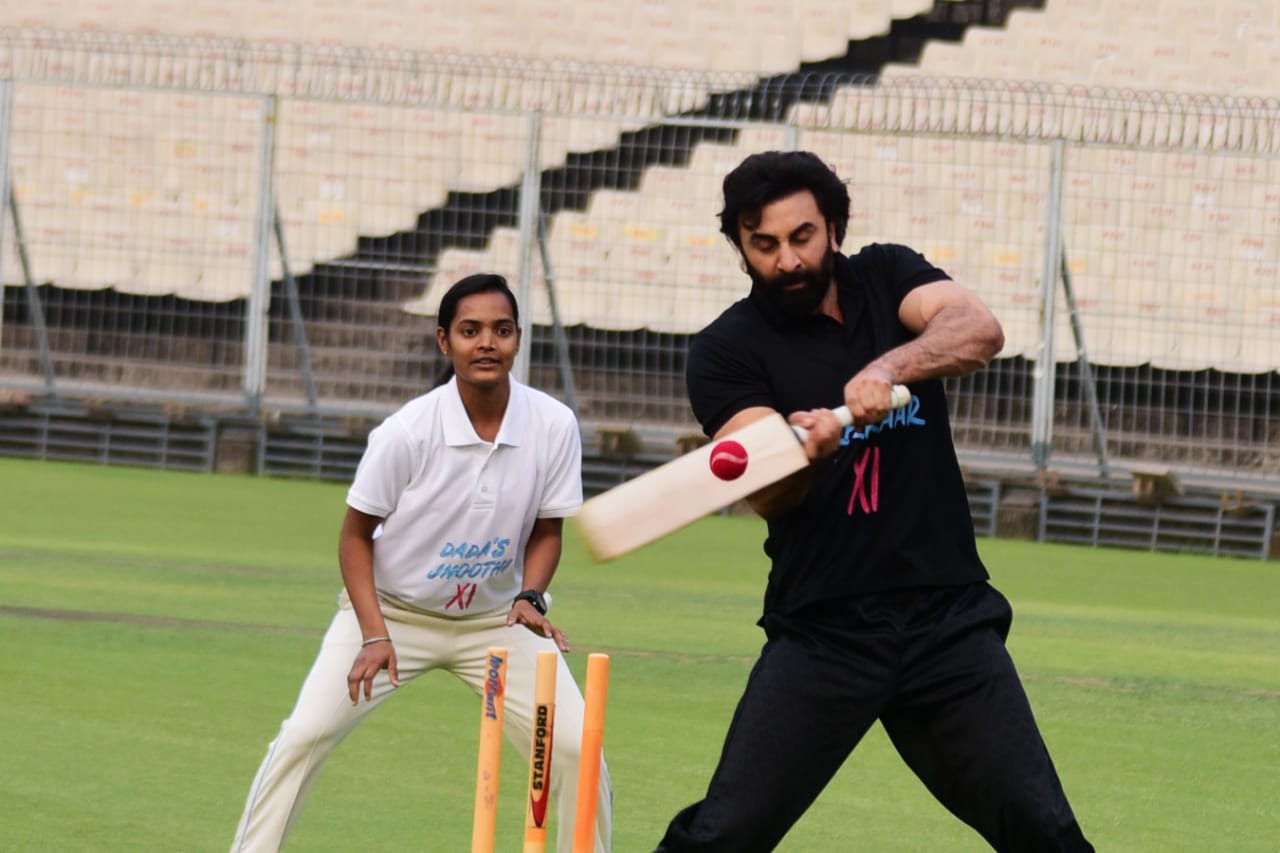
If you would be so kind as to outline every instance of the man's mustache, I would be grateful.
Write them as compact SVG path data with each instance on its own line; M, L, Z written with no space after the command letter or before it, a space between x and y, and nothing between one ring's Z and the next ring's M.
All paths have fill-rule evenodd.
M783 274L776 277L772 280L772 284L776 287L782 288L797 283L812 283L816 281L816 275L809 271L802 270Z

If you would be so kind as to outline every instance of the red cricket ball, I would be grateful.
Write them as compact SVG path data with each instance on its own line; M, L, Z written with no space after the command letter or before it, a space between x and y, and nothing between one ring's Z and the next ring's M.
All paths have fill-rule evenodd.
M723 440L715 445L711 452L709 462L712 473L721 480L734 480L743 474L748 464L748 455L744 447L736 441L730 440Z

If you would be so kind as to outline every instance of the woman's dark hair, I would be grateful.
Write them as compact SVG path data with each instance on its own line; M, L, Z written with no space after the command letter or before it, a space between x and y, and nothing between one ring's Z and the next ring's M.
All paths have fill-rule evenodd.
M837 244L842 243L845 236L849 217L850 200L847 187L821 159L807 151L768 151L751 155L724 177L723 184L724 207L719 215L721 232L736 246L741 248L739 226L753 227L759 223L760 210L766 205L805 189L811 192L825 220L834 225Z
M478 273L463 278L453 284L441 299L437 313L438 326L447 332L456 316L461 300L472 295L489 292L497 292L505 295L511 306L514 320L519 324L519 315L516 297L509 287L507 280L501 275L489 273Z
M478 273L463 278L453 284L441 299L437 312L437 325L447 333L457 315L460 302L468 296L489 292L500 293L506 297L511 307L513 320L519 327L519 313L517 299L503 276L490 273ZM448 382L455 373L451 362L432 387L437 387Z

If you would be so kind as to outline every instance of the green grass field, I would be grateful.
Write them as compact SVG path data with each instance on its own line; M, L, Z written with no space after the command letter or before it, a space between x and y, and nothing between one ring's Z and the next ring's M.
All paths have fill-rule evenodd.
M0 704L0 850L26 851L225 851L253 773L307 670L340 588L335 551L345 486L0 459L0 680L6 696ZM980 544L996 584L1012 600L1017 614L1010 643L1074 807L1098 851L1276 851L1280 824L1280 564L988 540ZM755 625L765 575L760 524L750 519L715 517L624 560L592 567L572 540L556 583L554 615L575 646L570 665L581 680L587 651L613 655L605 747L615 781L615 850L651 851L673 812L701 795L761 636ZM469 845L479 701L448 676L435 672L410 685L343 744L325 769L289 846L293 851L462 851ZM877 727L779 849L790 851L982 851L986 844L934 802L899 760ZM503 770L499 849L518 850L526 769L508 750Z

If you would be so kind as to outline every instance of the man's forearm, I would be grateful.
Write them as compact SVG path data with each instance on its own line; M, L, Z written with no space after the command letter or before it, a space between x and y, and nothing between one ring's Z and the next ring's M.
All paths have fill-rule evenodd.
M956 304L939 310L915 339L885 353L868 365L886 371L895 383L906 383L928 379L964 376L986 366L1003 347L1004 337L1000 326L988 312L966 304Z
M809 467L804 468L748 496L745 501L757 515L766 520L775 520L803 502L813 483L812 462Z

